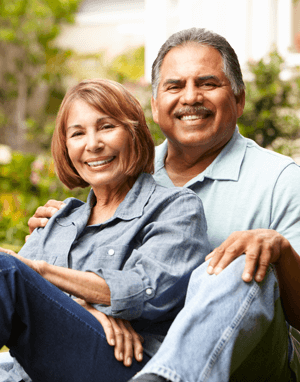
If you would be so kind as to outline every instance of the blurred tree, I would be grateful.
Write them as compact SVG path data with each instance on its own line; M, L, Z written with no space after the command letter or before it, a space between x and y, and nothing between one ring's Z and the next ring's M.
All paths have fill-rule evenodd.
M297 137L299 133L299 129L300 121L297 115L297 109L299 109L299 104L298 93L295 97L295 92L299 91L296 86L295 79L291 81L284 81L280 78L280 74L283 60L278 53L274 52L270 54L267 60L262 59L256 63L249 63L250 70L253 75L253 80L246 84L246 103L243 115L239 118L238 123L241 134L254 140L263 147L269 146L280 152L290 155L291 153L286 151L286 142Z
M135 82L141 79L144 75L144 46L135 49L131 49L116 57L112 62L110 66L109 74L112 78L118 82L123 83L127 81Z
M54 46L53 42L59 33L62 25L73 22L74 14L81 0L1 0L0 17L0 125L2 128L0 142L5 143L16 149L26 149L26 139L27 123L40 125L43 117L43 125L45 121L44 110L48 101L52 98L55 90L58 94L60 90L61 78L64 74L64 64L70 53L60 50Z

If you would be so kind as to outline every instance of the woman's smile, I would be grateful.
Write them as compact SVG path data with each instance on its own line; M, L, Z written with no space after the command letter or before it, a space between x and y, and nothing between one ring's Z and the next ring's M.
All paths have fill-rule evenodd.
M117 157L114 156L112 157L107 159L101 160L87 160L86 162L89 167L97 168L110 163Z

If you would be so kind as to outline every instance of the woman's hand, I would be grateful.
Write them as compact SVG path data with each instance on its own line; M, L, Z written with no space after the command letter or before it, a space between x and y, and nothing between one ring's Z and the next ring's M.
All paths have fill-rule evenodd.
M144 341L142 337L137 333L134 330L128 320L116 319L101 312L96 309L81 299L74 299L78 303L91 313L101 324L106 335L107 341L109 345L114 346L114 350L115 358L119 361L123 361L123 364L128 367L132 364L132 359L134 354L135 359L140 362L143 358L143 349L142 342Z
M0 252L3 252L15 257L16 258L24 263L35 271L41 275L42 275L42 264L45 263L44 261L40 260L33 260L27 259L21 256L13 251L12 250L0 247Z
M225 268L235 259L241 255L246 253L246 262L242 278L246 282L250 282L254 278L258 283L264 279L269 264L278 262L282 251L290 245L288 240L274 230L264 229L255 229L257 230L239 231L233 233L218 247L206 257L206 260L211 259L207 271L210 274L218 274ZM255 273L256 266L257 268Z
M35 228L44 227L45 227L47 223L49 218L50 218L60 209L66 205L62 202L54 200L49 200L44 206L38 207L34 215L29 219L28 223L30 234L33 232Z

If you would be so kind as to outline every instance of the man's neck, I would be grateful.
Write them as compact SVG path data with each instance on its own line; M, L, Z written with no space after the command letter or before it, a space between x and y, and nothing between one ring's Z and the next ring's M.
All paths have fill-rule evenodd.
M183 186L189 181L201 173L211 164L221 151L222 151L223 147L211 152L201 154L200 149L194 148L189 148L178 150L172 146L173 145L168 144L168 148L167 155L165 159L165 168L167 172L169 177L175 186Z

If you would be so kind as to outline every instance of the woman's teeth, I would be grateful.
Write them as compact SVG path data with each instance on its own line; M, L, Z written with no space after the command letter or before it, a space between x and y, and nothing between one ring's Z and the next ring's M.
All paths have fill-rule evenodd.
M87 163L90 167L94 167L103 165L111 162L115 157L112 157L112 158L100 161L89 162Z

